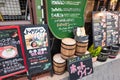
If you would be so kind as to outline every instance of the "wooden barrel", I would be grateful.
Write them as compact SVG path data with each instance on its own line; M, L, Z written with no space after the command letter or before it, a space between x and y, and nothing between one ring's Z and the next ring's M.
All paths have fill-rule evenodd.
M87 41L81 42L77 42L76 47L76 53L75 54L79 56L80 56L86 53L88 45L88 39Z
M63 40L62 38L61 47L61 54L63 55L62 58L66 59L72 56L74 56L75 52L76 45L76 41L74 39L70 38L64 38ZM64 56L64 57L63 58L63 56Z
M66 59L65 61L62 57L61 59L61 54L55 54L53 57L53 67L55 74L63 74L65 72L66 64Z
M69 56L69 57L62 54L61 53L61 57L66 60L69 58L71 58L75 56L73 55L74 56Z

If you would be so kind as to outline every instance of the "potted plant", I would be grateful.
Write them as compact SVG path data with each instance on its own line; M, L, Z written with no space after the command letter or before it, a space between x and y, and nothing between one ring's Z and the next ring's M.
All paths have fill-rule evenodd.
M102 48L103 47L99 46L96 48L94 48L94 44L92 44L88 50L89 51L91 56L92 56L92 62L95 62L97 59L97 57L100 53L102 49Z

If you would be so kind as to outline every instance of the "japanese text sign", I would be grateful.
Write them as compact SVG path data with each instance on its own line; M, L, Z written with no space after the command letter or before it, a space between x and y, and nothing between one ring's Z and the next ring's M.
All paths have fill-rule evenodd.
M69 76L69 78L70 80L74 80L81 79L83 77L93 73L92 59L91 59L90 55L86 54L88 55L84 55L81 57L77 57L68 59L68 69L70 78Z
M26 25L28 26L23 26L21 27L22 37L24 45L24 47L26 58L27 64L26 62L28 69L28 71L30 75L40 73L44 71L46 71L50 70L52 65L51 64L50 50L49 41L48 33L48 29L47 25Z
M84 26L84 11L86 6L87 0L45 0L46 8L46 12L47 24L48 24L51 31L55 37L60 39L62 38L69 37L73 37L73 29L76 27Z
M2 79L10 76L14 76L14 75L22 73L26 71L24 64L23 56L24 54L23 55L23 50L21 49L22 43L22 39L21 39L19 26L2 26L4 27L0 27L0 80Z

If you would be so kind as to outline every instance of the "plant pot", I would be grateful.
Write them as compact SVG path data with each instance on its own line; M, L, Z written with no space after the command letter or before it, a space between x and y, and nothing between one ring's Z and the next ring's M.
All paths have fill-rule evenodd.
M118 56L119 50L119 46L115 45L112 45L111 48L111 53L109 54L109 58L116 58L117 54Z
M96 62L97 60L97 55L96 57L92 57L92 62Z

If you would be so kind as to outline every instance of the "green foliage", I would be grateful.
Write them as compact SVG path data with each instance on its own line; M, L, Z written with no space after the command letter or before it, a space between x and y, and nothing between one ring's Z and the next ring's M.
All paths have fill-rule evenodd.
M95 57L99 55L102 49L102 48L103 47L99 46L96 48L94 48L94 44L92 44L88 50L93 58L94 57Z

